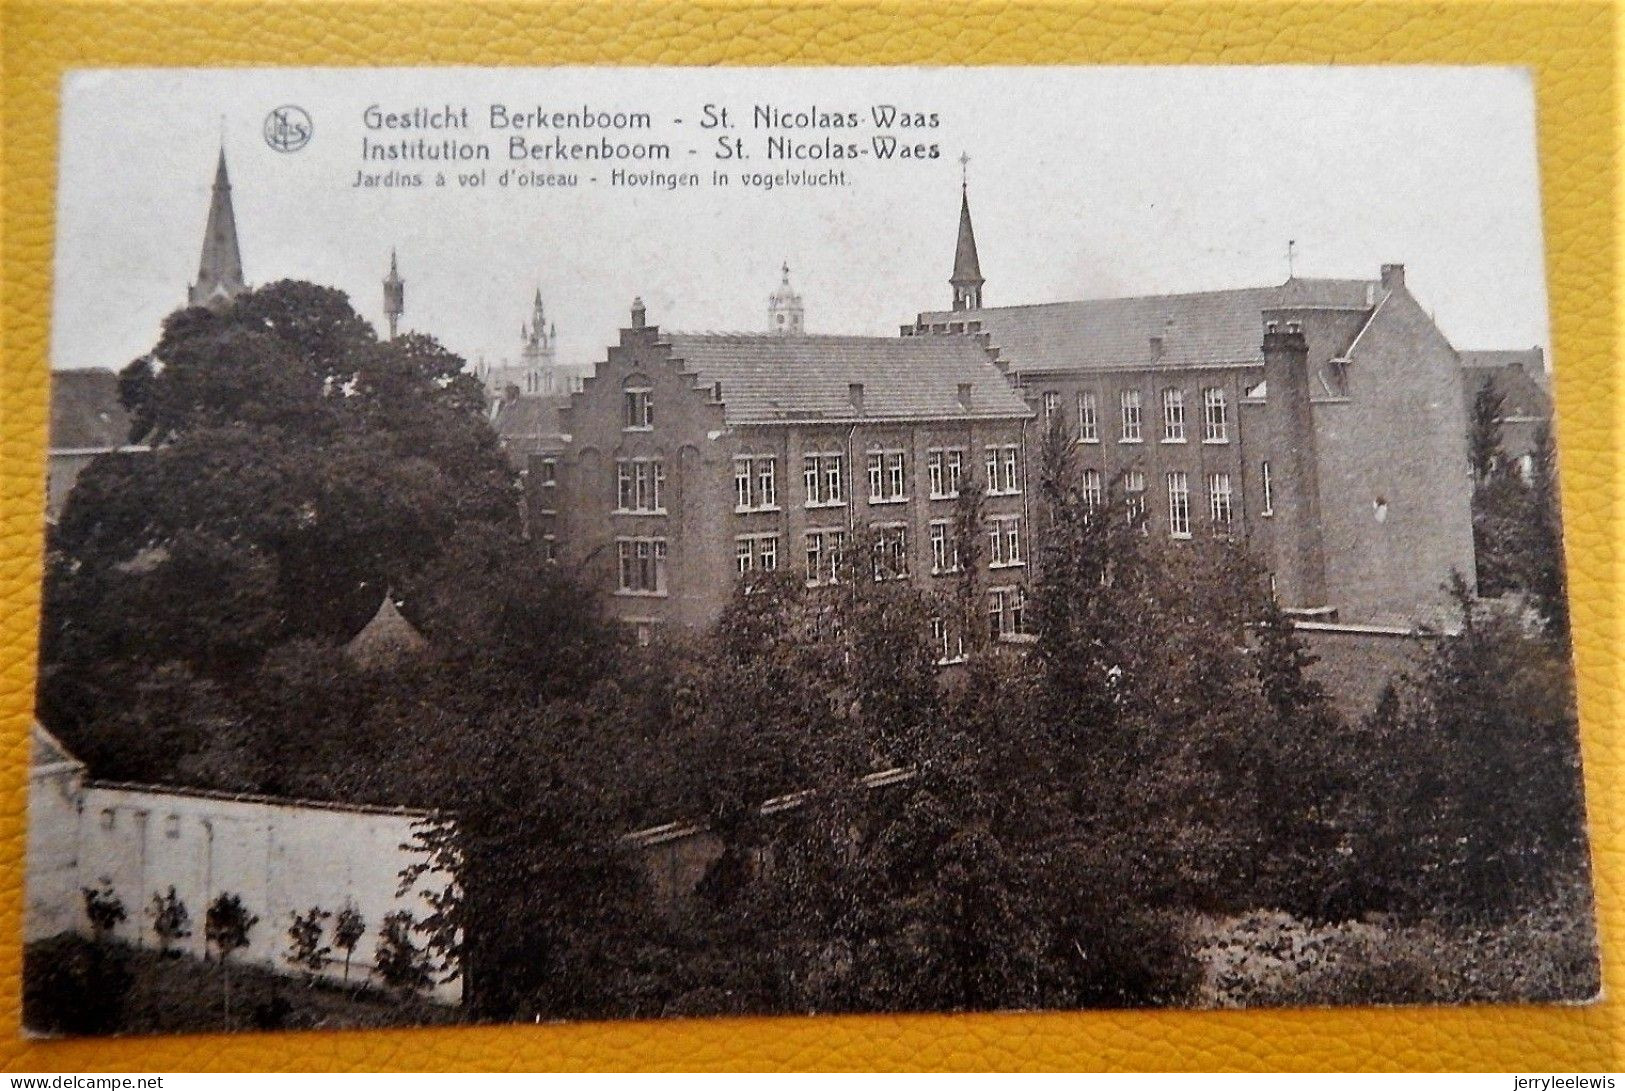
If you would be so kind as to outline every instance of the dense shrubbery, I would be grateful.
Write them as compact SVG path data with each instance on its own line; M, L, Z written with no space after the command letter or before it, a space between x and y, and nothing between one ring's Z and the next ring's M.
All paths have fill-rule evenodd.
M252 965L234 967L230 1007L220 987L220 968L188 956L164 958L152 950L131 949L115 942L100 943L66 934L29 944L23 951L24 1026L33 1033L71 1035L116 1033L139 1034L240 1030L365 1028L449 1023L461 1019L456 1009L371 988L324 982L302 983Z
M125 1006L133 982L126 950L113 944L94 942L74 935L64 934L28 945L24 953L23 978L23 1024L34 1033L72 1035L106 1034L125 1029Z
M1193 924L1191 938L1203 975L1193 998L1202 1005L1227 1007L1332 1005L1353 1002L1380 1004L1441 1003L1545 1003L1592 998L1600 988L1600 975L1589 887L1570 880L1548 897L1493 925L1384 916L1369 920L1316 925L1280 912L1263 911Z
M540 563L519 536L511 481L454 358L419 338L380 346L339 297L308 286L277 285L247 297L220 318L186 311L166 327L161 369L139 362L125 380L136 417L166 440L146 470L112 460L88 470L51 545L43 711L97 774L415 806L447 816L424 830L425 866L409 877L431 901L417 920L387 922L404 983L420 984L428 960L460 968L470 1014L482 1018L1180 1004L1265 985L1205 986L1190 922L1272 911L1238 927L1265 953L1262 931L1293 932L1315 952L1251 956L1344 983L1343 1000L1427 992L1377 955L1365 918L1384 913L1399 936L1439 929L1517 929L1584 867L1572 700L1560 647L1463 604L1463 626L1364 723L1343 723L1310 675L1311 660L1242 545L1220 539L1171 545L1140 533L1115 487L1099 508L1077 486L1070 437L1052 432L1038 465L1028 647L989 640L982 585L980 491L968 482L957 509L964 573L936 592L874 575L873 543L855 534L836 587L810 589L788 572L743 582L714 630L635 649L566 571ZM622 833L670 819L704 820L724 847L693 898L669 918L650 909L645 873ZM400 666L358 667L337 649L388 587L400 590L434 653ZM965 664L940 672L931 620L963 639ZM243 997L243 1018L288 1019L273 996ZM895 767L908 777L871 791L859 778ZM762 802L799 792L797 806L764 816Z

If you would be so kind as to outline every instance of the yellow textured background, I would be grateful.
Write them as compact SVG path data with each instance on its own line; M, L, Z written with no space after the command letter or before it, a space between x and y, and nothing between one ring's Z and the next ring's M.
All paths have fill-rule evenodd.
M102 3L3 0L3 316L0 320L0 855L0 1063L12 1070L661 1067L1472 1068L1522 1070L1618 1069L1625 1040L1625 820L1619 624L1620 407L1615 316L1617 99L1616 8L1604 4L1467 3L1118 4L965 2L633 4L420 2ZM1587 776L1610 1001L1586 1008L1507 1008L746 1020L30 1043L16 1037L26 741L35 667L58 91L65 70L85 66L700 64L1329 63L1525 64L1536 76L1570 570L1575 606Z

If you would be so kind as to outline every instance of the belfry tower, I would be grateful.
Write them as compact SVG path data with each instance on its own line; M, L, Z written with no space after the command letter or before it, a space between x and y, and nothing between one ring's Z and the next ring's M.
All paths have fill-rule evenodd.
M222 145L219 155L201 255L197 281L188 288L188 305L221 310L247 289L243 276L241 259L224 150Z
M962 198L953 271L950 280L953 292L952 309L956 311L978 309L982 308L982 290L985 282L980 272L977 249L968 202L968 177L965 172L970 157L962 155L960 160L962 168Z
M388 324L390 341L397 337L399 321L404 312L404 282L398 273L396 254L392 248L389 273L383 281L384 309Z
M804 333L804 311L802 297L792 289L789 280L789 268L787 262L782 267L781 285L769 297L769 331L783 335L799 335Z
M546 322L542 298L538 287L533 302L533 312L528 327L522 323L521 367L524 374L523 392L527 394L551 394L560 392L559 378L556 372L556 324L549 326Z

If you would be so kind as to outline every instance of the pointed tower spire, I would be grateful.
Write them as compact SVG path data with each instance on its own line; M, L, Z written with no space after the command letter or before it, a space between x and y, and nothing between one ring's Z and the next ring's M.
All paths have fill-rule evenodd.
M389 327L389 339L394 340L397 336L399 320L404 312L404 281L399 277L396 254L392 248L389 273L383 282L384 300L384 307Z
M795 292L790 283L789 263L785 261L781 268L781 285L769 296L769 331L783 335L798 335L804 333L804 307L801 295Z
M192 306L223 307L246 289L243 273L223 143L220 149L202 250L197 281L188 288L188 303Z
M980 272L978 255L970 211L968 205L968 154L962 154L960 161L962 168L962 198L953 271L950 280L953 291L953 310L978 309L982 307L982 288L985 282Z

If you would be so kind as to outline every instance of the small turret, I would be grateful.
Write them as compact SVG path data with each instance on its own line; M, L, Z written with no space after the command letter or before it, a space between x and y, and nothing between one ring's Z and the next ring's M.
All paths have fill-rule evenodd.
M390 341L397 337L399 321L404 312L404 282L398 273L396 252L392 249L389 273L383 281L384 309L388 324Z
M801 335L804 331L804 311L802 297L792 289L789 280L789 267L787 261L782 267L781 285L769 297L769 331L783 335Z

